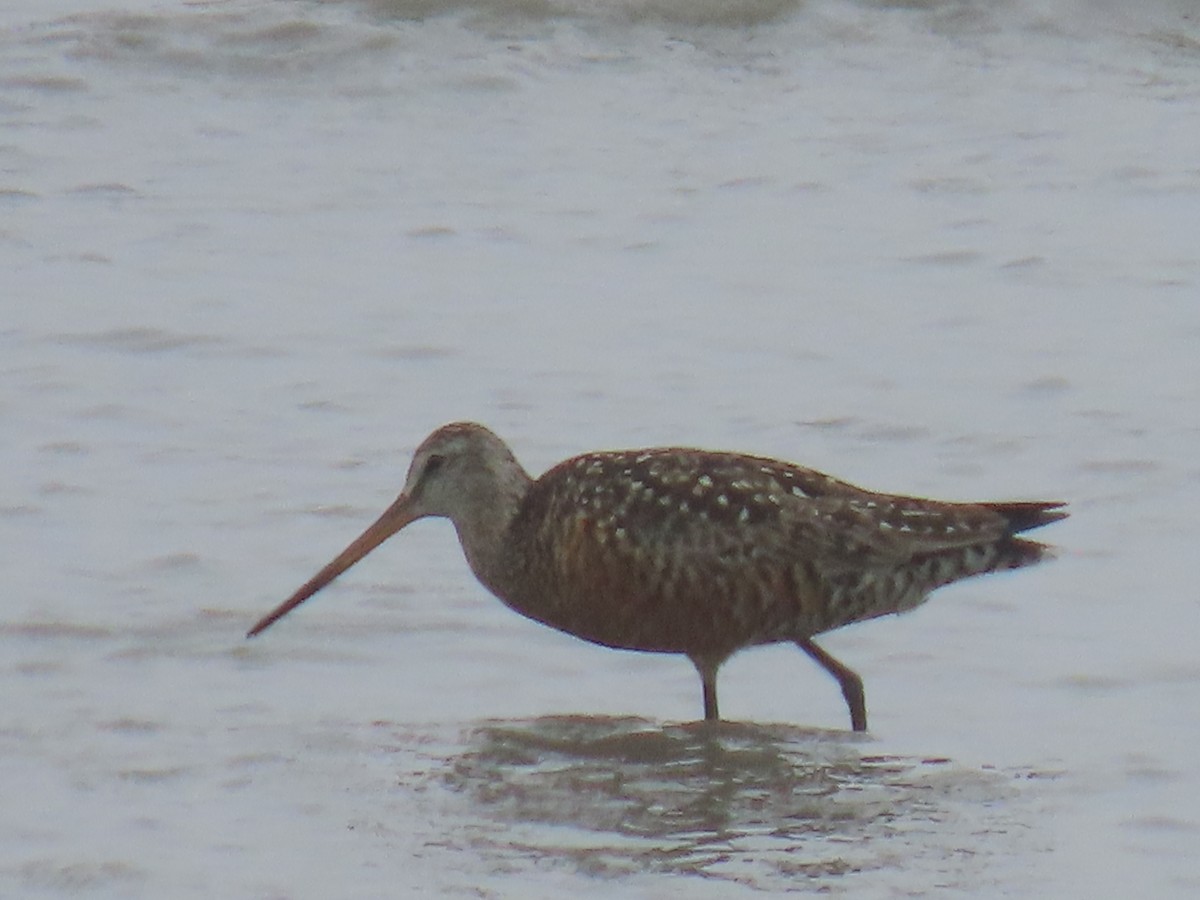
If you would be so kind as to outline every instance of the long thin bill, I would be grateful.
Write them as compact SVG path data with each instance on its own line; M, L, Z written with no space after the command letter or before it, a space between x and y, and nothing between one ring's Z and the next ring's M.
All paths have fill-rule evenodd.
M256 636L323 588L411 521L416 517L409 509L410 502L408 497L402 494L380 517L334 559L324 567L284 602L257 622L247 633L247 638Z

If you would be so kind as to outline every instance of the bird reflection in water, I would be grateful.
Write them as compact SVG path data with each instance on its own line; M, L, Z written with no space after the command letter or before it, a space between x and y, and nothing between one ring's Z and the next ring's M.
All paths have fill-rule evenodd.
M956 818L955 807L967 802L973 819L992 802L1016 793L1010 776L961 768L944 759L911 759L871 754L872 741L846 733L777 725L703 722L665 726L637 718L551 717L527 722L484 723L469 734L467 751L450 763L444 781L497 827L474 834L475 850L504 859L567 865L600 876L663 872L723 878L767 888L780 876L836 877L900 864L906 844L917 842L910 857L932 846L938 857L955 851L956 833L940 824ZM1001 833L1008 826L974 822L969 843L993 827Z

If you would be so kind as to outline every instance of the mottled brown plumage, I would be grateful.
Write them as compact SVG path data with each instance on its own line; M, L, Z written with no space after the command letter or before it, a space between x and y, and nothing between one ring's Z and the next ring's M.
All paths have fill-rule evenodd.
M487 588L516 612L583 639L616 648L688 655L701 675L706 719L717 719L716 672L729 655L747 646L793 641L838 680L850 710L853 729L867 729L861 678L812 642L811 637L849 623L913 609L937 587L978 574L1032 564L1047 554L1046 546L1014 535L1065 517L1061 502L949 503L876 493L789 463L747 455L674 448L589 453L566 460L533 481L501 439L481 425L457 422L435 431L416 450L402 493L383 515L335 559L248 633L254 636L311 596L409 522L427 516L445 516L454 523L471 569Z

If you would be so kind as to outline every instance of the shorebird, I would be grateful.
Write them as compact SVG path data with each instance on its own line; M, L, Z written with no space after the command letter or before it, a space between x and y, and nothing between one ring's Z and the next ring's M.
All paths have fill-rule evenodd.
M705 720L718 720L717 671L724 661L744 647L792 641L839 682L855 732L868 728L862 678L813 642L814 636L848 624L914 609L936 588L975 575L1034 564L1048 554L1049 547L1014 535L1067 517L1059 501L952 503L869 491L808 468L765 457L682 448L590 452L570 458L533 480L501 438L477 423L453 423L437 429L416 449L402 492L389 508L342 552L246 634L254 637L321 589L409 523L424 517L446 517L455 525L468 565L481 583L515 612L580 638L613 648L687 655L701 676Z

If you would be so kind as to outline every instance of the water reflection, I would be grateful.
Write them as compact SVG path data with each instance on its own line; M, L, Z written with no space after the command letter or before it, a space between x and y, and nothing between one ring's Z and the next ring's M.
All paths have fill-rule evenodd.
M476 811L503 828L481 830L471 841L476 849L512 860L521 856L535 863L556 860L598 875L668 872L732 879L766 888L779 876L839 877L856 872L909 865L929 850L942 864L955 854L970 860L990 827L978 821L978 810L1013 792L1009 779L995 773L964 770L943 759L910 759L872 754L872 740L843 732L824 732L783 725L719 724L660 725L636 718L554 717L525 722L486 723L469 734L467 750L455 760L445 778L451 788L468 796ZM957 815L965 800L974 815ZM954 823L969 819L969 827L960 831Z

